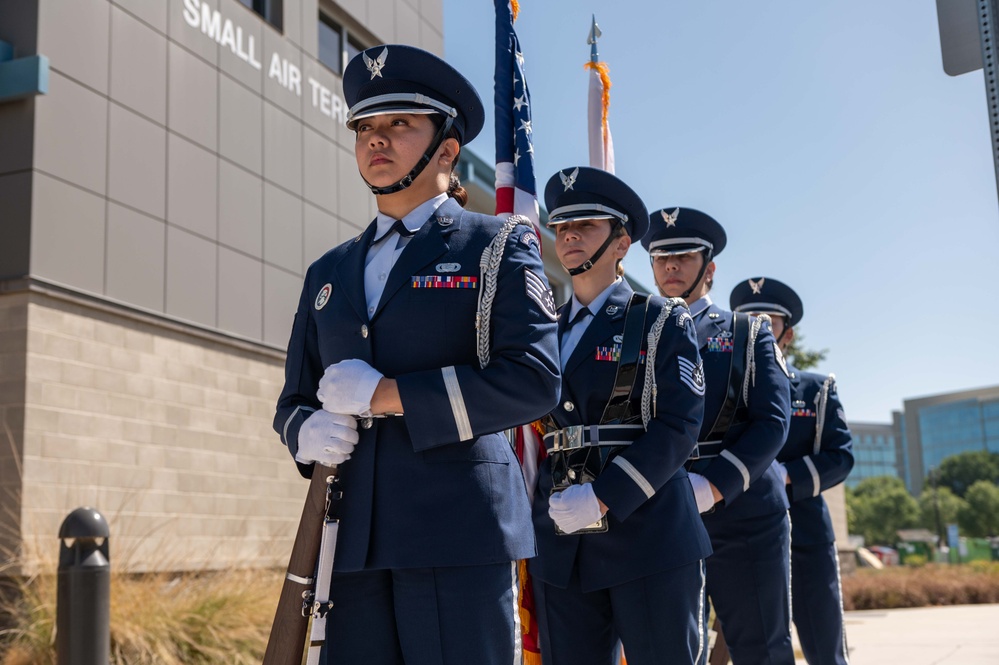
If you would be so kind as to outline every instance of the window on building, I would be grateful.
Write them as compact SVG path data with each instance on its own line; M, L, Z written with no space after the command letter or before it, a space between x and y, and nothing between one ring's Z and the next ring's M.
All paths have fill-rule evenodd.
M237 0L243 5L263 18L275 28L280 31L283 31L283 0Z
M342 25L320 11L318 24L319 38L319 60L339 75L343 72L349 60L366 47Z

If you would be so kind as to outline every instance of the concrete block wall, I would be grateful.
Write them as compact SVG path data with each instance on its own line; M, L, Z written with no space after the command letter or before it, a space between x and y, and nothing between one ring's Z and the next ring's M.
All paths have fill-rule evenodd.
M0 562L13 558L19 553L21 528L21 481L27 336L27 294L0 296Z
M112 309L58 294L34 292L0 300L0 322L12 319L15 332L26 332L21 509L22 533L28 565L49 560L58 547L55 537L66 514L77 506L90 505L101 510L111 525L114 562L130 571L234 565L275 566L285 565L307 487L270 425L276 397L284 380L281 354L167 327L140 316L125 316ZM17 329L18 321L27 319L25 329Z

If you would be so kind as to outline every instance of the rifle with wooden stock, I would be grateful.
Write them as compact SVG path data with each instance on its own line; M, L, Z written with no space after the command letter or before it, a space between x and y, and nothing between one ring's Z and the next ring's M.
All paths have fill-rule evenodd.
M332 606L328 597L334 557L338 525L335 509L341 495L337 487L338 480L337 469L316 463L289 562L262 665L302 665L303 661L309 665L318 665L321 648L325 640L326 616Z

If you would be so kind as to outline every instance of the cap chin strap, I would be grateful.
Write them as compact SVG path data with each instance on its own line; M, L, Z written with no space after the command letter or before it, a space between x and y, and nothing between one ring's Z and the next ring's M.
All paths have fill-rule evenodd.
M686 300L697 286L701 280L706 270L707 266L711 261L713 257L712 249L705 247L695 251L704 252L704 261L701 268L692 284L692 286L683 292L679 297ZM650 256L650 261L654 261L654 257Z
M594 265L601 257L614 239L617 227L622 225L621 221L615 218L612 221L610 233L607 239L593 255L581 265L575 268L569 268L563 265L563 267L568 273L572 277L583 273L591 269Z
M433 138L428 148L414 167L407 175L393 185L382 187L378 187L373 185L361 176L365 183L374 195L386 195L401 191L409 187L427 166L442 143L447 133L453 125L454 120L453 116L446 116L444 122Z

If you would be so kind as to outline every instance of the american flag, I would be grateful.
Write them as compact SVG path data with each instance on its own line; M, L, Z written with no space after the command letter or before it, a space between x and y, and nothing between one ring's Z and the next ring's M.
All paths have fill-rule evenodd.
M524 75L524 57L514 28L515 12L510 0L495 0L496 26L496 51L494 83L496 176L496 214L503 217L512 214L524 215L531 220L540 240L538 203L535 175L529 88Z
M513 24L516 17L516 0L494 0L496 19L496 50L494 84L496 173L496 212L497 216L522 215L531 220L540 243L539 212L535 175L529 90L524 73L524 58ZM522 631L522 655L524 665L541 665L534 597L526 561L520 561L519 611ZM533 425L524 425L516 428L514 446L522 467L529 496L533 497L539 462L545 453L540 435Z

